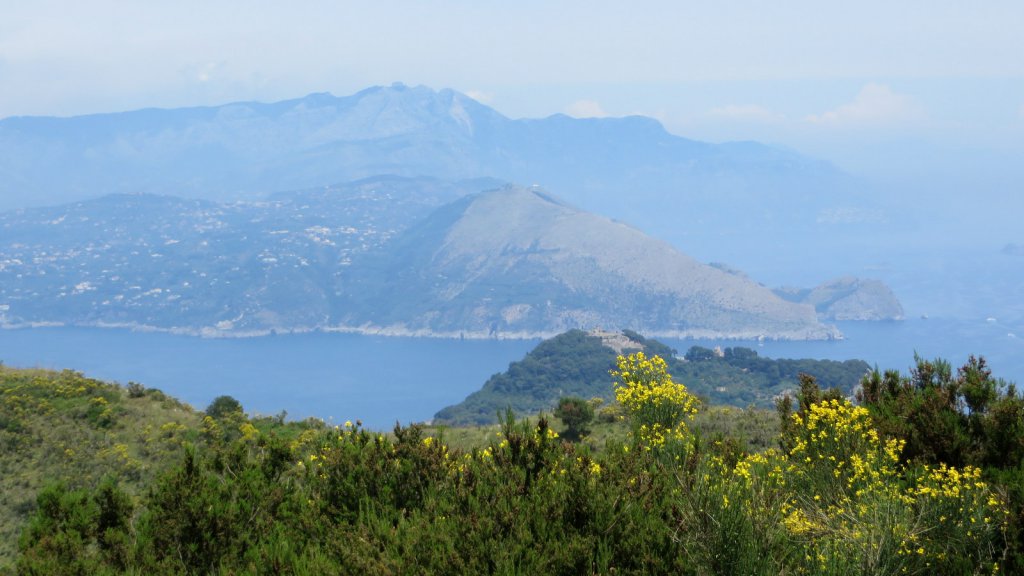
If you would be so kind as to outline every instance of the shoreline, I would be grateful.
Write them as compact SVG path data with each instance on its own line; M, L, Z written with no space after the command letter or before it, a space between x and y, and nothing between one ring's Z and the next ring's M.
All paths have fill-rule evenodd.
M92 328L122 330L144 333L162 333L206 339L240 339L316 333L330 333L403 338L425 338L449 340L541 340L551 338L571 329L556 331L521 331L493 332L476 330L454 331L437 331L424 328L411 328L399 325L387 326L364 325L358 326L341 325L289 328L268 328L241 330L219 328L210 326L196 328L184 327L162 327L131 322L117 323L102 322L86 323L46 322L0 323L0 330L17 330L39 328ZM842 341L846 338L835 326L826 325L825 330L811 331L786 331L770 335L763 332L749 331L728 333L710 330L689 330L637 331L650 338L669 338L683 340L777 341L782 342ZM598 330L616 332L629 328L593 327L585 330Z

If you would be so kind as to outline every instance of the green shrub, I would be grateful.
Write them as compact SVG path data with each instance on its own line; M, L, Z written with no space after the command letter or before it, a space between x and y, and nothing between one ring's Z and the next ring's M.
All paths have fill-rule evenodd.
M588 433L588 426L594 418L594 407L587 401L578 397L562 397L559 402L553 414L567 426L563 436L573 441L579 441L584 434Z
M128 394L129 398L140 398L145 396L147 391L145 386L133 381L129 381L126 387Z
M215 398L205 409L205 413L212 418L219 419L231 416L241 415L243 411L241 403L230 395L222 395Z

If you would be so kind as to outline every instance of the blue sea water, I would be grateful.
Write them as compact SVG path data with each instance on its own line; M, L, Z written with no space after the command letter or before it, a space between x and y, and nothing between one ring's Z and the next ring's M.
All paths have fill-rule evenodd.
M406 424L430 419L439 408L461 401L494 373L506 370L509 362L525 355L537 341L460 341L315 333L243 339L211 339L129 330L61 327L12 330L0 330L0 359L8 366L76 369L92 377L124 383L135 381L163 391L202 410L215 397L227 393L240 401L247 412L272 415L287 410L289 420L314 416L336 423L360 419L369 428L387 430L398 421Z
M201 409L217 396L226 393L240 400L248 413L273 414L286 410L289 418L319 417L336 423L360 419L371 429L388 429L397 421L407 423L429 420L437 410L459 401L534 347L538 341L495 340L483 341L375 337L346 334L316 333L245 339L205 339L160 333L133 332L128 330L60 327L0 331L0 360L9 366L75 369L92 377L124 383L135 381L173 395ZM971 354L985 355L996 376L1024 383L1024 340L1011 335L1013 328L991 321L917 319L900 322L841 324L846 340L823 342L785 342L664 340L683 354L691 345L750 346L766 357L851 359L862 358L882 369L895 368L905 371L912 363L915 351L925 358L944 357L957 366Z

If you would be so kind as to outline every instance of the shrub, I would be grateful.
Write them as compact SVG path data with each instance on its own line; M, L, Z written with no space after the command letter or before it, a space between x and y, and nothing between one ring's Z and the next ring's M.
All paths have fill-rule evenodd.
M664 446L668 441L685 441L690 435L686 422L696 414L698 402L696 397L688 392L684 385L673 382L665 361L656 355L648 359L642 351L626 356L619 356L617 362L618 370L612 371L612 375L619 380L615 390L616 400L623 406L633 429L634 437L648 449Z
M146 389L143 385L133 381L129 381L126 387L128 394L129 398L140 398L146 396Z
M206 414L212 418L219 419L233 415L239 415L243 413L243 409L241 403L230 395L223 395L215 398L205 410Z
M560 399L554 414L558 418L565 424L566 428L564 435L569 440L577 441L588 432L588 426L594 417L594 408L588 401L578 397L564 397Z

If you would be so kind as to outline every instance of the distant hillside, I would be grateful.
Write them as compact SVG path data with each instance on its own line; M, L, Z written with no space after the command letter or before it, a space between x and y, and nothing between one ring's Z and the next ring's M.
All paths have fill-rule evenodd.
M712 404L770 407L777 395L798 389L800 372L814 376L823 388L837 387L848 395L871 367L861 359L848 361L773 359L759 357L756 351L741 347L714 350L694 346L682 357L660 341L645 338L634 332L613 333L573 330L542 342L521 360L511 363L507 371L492 376L479 391L472 393L461 403L444 408L435 415L435 423L458 425L493 423L497 420L497 414L509 407L521 416L551 410L561 396L614 399L612 378L608 372L614 368L617 355L641 350L650 355L658 355L666 360L672 377Z
M811 306L788 303L753 281L703 264L629 226L572 207L538 189L506 188L466 197L444 207L401 234L379 254L369 254L364 273L353 279L357 299L349 306L354 312L341 316L343 324L394 333L442 332L452 335L549 335L573 328L612 326L680 337L709 337L807 339L838 337L838 330L818 324Z
M496 423L498 412L510 407L521 415L534 414L543 410L552 410L555 402L562 396L598 397L609 398L611 389L609 371L615 366L616 352L603 344L601 338L580 330L572 330L540 343L521 360L510 363L507 371L491 376L479 391L472 393L461 403L441 409L435 416L434 422L458 425ZM642 345L633 342L634 350L640 350Z
M425 178L379 177L371 179L275 195L269 201L257 203L223 203L150 195L112 195L95 200L53 207L0 212L0 325L19 326L47 323L110 326L148 327L202 334L255 334L278 330L301 330L328 326L337 300L353 271L351 261L366 251L376 250L404 229L439 206L471 192L500 185L488 179L454 182Z
M282 331L337 330L384 334L484 338L549 336L576 327L612 326L668 335L806 339L837 337L837 330L819 323L811 306L787 302L745 277L706 266L631 227L571 207L540 190L508 187L480 194L469 194L499 183L486 179L452 182L423 178L380 177L351 183L282 194L260 203L222 203L149 195L114 195L83 203L0 213L0 327L60 324L158 329L201 335L247 336Z

